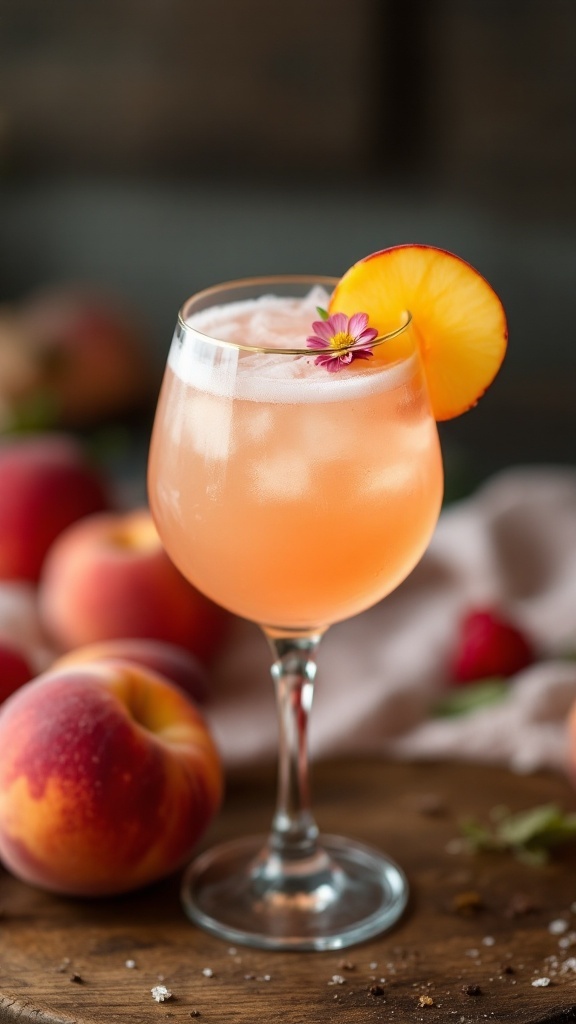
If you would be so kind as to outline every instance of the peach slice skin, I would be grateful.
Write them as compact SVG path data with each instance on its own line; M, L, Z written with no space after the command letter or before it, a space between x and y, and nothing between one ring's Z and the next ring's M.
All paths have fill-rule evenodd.
M340 311L350 315L361 310L369 314L370 322L381 334L396 330L407 310L412 314L412 332L418 343L434 416L438 420L446 420L459 415L475 405L496 376L504 358L508 338L506 318L501 301L488 283L471 265L452 253L432 246L410 244L377 251L354 264L339 281L330 300L330 313ZM374 349L376 358L390 360L402 354L402 341L381 344Z

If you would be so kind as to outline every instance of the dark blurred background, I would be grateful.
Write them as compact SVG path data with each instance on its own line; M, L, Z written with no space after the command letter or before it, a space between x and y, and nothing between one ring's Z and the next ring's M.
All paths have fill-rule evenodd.
M509 315L510 349L502 374L477 409L441 428L449 470L457 489L509 464L576 462L576 286L576 2L569 0L299 0L277 5L261 0L102 0L95 5L68 0L4 0L0 13L0 303L16 310L36 289L69 288L79 282L119 297L141 325L142 360L152 365L152 395L160 379L177 312L184 298L200 287L237 276L285 271L341 275L355 260L379 248L412 240L449 248L476 266L499 292Z

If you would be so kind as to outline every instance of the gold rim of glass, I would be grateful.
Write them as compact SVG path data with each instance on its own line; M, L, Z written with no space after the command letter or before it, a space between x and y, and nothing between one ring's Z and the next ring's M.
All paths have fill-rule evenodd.
M269 276L231 280L202 290L189 297L182 306L178 314L178 325L185 331L196 335L209 342L218 346L254 353L298 356L299 355L343 354L367 346L361 342L336 349L332 347L322 349L305 347L299 348L265 347L244 344L214 337L189 324L186 319L186 311L191 304L208 300L224 293L243 288L252 288L297 285L321 285L334 288L339 282L339 278L310 275L274 275ZM412 319L411 311L405 310L400 315L405 318L403 323L395 330L377 337L368 347L374 348L401 335L411 325Z

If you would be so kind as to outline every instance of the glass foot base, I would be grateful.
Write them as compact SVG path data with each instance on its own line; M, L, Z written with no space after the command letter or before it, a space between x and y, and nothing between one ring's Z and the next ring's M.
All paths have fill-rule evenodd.
M395 863L375 849L337 836L321 836L319 849L311 856L286 862L266 846L266 837L252 837L230 842L207 851L189 866L183 878L182 899L185 911L192 920L207 931L230 942L266 949L289 950L320 950L339 949L365 940L390 928L402 914L408 900L408 884L403 872Z

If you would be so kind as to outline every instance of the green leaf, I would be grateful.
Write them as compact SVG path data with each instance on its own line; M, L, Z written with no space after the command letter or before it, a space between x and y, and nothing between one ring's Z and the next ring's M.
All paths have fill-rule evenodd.
M554 803L537 807L504 817L500 820L496 828L497 835L506 845L517 846L524 845L547 834L551 828L557 827L563 821L562 812Z
M327 321L328 320L330 315L327 310L321 307L317 306L316 309L319 316L323 321Z
M460 827L463 834L472 848L476 850L497 848L498 845L495 837L489 829L473 819L465 819L460 822Z
M536 866L546 863L549 858L549 850L565 842L576 842L576 813L566 813L555 804L546 804L513 814L506 812L503 807L494 808L491 817L495 824L487 827L471 818L460 822L460 828L470 847L474 851L484 850L509 852L525 863Z
M506 680L499 678L491 678L472 685L467 685L452 691L438 701L433 710L433 714L437 717L453 717L472 712L483 707L498 703L504 699L508 692L509 685Z

